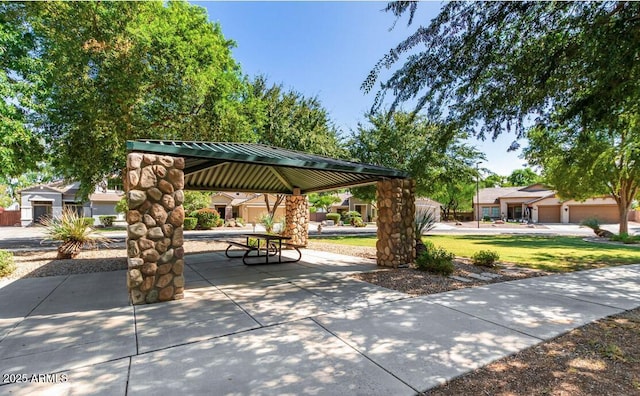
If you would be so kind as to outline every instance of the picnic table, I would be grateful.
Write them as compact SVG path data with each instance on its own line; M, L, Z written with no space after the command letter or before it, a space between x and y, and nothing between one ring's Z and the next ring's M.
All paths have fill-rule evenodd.
M260 233L250 233L241 235L245 240L242 242L231 240L226 241L229 245L225 251L225 255L229 258L242 258L245 265L252 265L296 262L300 261L302 254L299 249L301 246L290 243L291 237L274 234ZM282 258L282 252L283 246L294 249L298 254L298 258L294 259ZM244 253L238 255L231 254L239 250ZM274 259L277 255L277 261Z

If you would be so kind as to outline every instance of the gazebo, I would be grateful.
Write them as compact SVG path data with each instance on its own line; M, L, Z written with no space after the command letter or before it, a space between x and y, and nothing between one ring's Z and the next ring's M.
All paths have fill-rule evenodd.
M184 190L239 191L280 194L285 194L286 217L284 233L297 245L306 245L308 237L308 201L305 194L361 185L377 184L378 217L377 265L394 267L411 262L415 259L413 222L415 213L415 183L406 173L393 169L310 154L260 144L149 140L127 141L127 168L123 179L129 205L127 216L127 244L128 264L127 283L132 304L152 303L183 298L184 286L183 210Z

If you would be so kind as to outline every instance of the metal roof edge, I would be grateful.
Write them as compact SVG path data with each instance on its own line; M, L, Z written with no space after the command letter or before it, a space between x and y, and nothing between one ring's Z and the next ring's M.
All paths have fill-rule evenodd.
M352 173L360 173L391 178L409 178L409 174L403 171L369 164L360 163L289 150L272 146L244 143L234 143L232 144L253 145L293 153L298 153L320 159L324 158L331 161L341 162L345 164L333 163L324 163L317 161L311 162L306 160L276 159L266 156L254 156L194 148L177 147L172 141L130 140L126 142L127 151L136 151L180 156L233 161L266 165L332 171L330 170ZM182 143L199 143L216 144L215 142L180 142Z

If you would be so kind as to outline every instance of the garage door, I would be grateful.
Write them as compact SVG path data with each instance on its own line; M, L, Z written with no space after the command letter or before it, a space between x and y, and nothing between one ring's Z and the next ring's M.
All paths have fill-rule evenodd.
M259 220L262 215L267 213L266 207L248 207L247 209L248 219L244 220L250 222L259 222ZM276 211L275 216L276 221L277 221L285 216L285 210L281 204Z
M574 205L569 207L569 223L579 223L587 218L595 217L602 223L619 223L619 215L617 206L613 205Z
M560 223L560 205L552 205L548 206L538 206L538 223Z

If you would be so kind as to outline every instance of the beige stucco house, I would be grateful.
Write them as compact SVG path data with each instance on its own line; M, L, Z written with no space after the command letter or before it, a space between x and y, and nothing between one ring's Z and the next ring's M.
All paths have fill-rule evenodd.
M70 208L83 217L93 217L95 226L100 224L99 215L117 215L115 207L125 194L120 188L98 187L89 197L89 201L83 201L78 195L80 183L66 183L62 180L50 183L36 185L20 190L20 205L21 217L20 221L22 226L28 226L39 221L43 216L59 216L64 208Z
M260 217L267 212L267 207L265 203L263 194L254 194L235 192L221 192L214 194L211 198L211 203L210 207L216 209L222 218L226 219L237 218L242 218L246 223L259 222ZM275 220L285 217L285 210L284 203L281 203L275 213ZM274 204L277 198L273 195L269 194L268 197L270 205Z
M340 213L350 211L356 211L360 213L363 220L366 221L374 221L377 216L377 211L374 205L371 204L354 197L349 193L342 193L337 194L340 199L340 201L332 205L329 211ZM440 222L441 216L440 203L431 199L416 197L415 203L416 207L416 210L423 208L433 212L437 222Z
M554 191L540 184L536 184L529 186L521 187L484 188L479 190L479 194L473 198L474 213L475 219L490 218L494 220L498 219L518 221L530 221L534 223L578 223L587 218L594 217L599 219L601 223L617 223L619 218L617 205L614 199L609 196L591 198L584 201L566 200L561 200Z

